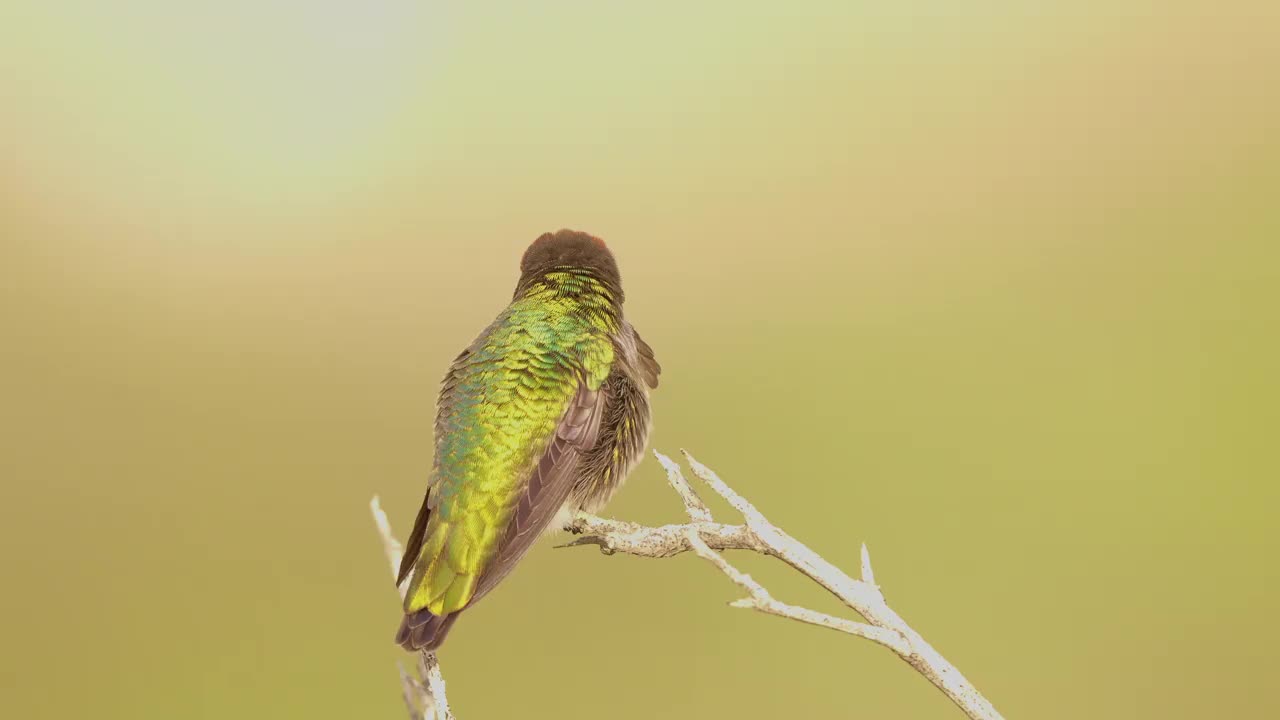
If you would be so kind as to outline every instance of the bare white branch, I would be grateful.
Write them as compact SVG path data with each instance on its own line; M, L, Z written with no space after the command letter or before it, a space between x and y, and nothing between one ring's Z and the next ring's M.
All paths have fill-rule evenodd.
M772 528L773 527L754 506L720 479L718 475L692 457L685 449L681 450L693 473L722 497L743 516L748 527Z
M861 547L861 579L868 584L875 585L874 575L870 560L869 552L865 541Z
M711 512L684 477L679 465L655 450L654 455L666 470L668 480L684 505L689 522L652 527L579 513L564 528L579 537L564 546L597 545L604 554L622 553L640 557L666 558L690 551L714 565L745 592L747 596L729 603L734 607L746 608L862 637L889 648L942 691L972 720L1004 720L989 701L953 666L888 606L875 578L866 544L861 547L861 579L854 579L767 520L759 510L720 479L717 474L682 450L691 471L744 517L743 525L716 523ZM820 585L867 621L858 622L777 601L761 584L729 563L719 551L747 550L777 558ZM427 720L452 720L444 690L444 681L434 654L423 653L420 660L421 683L402 671L402 681L411 718ZM393 573L397 573L402 550L375 498L371 505Z
M453 720L454 716L450 710L445 689L445 683L435 653L422 652L419 657L418 672L420 679L413 678L401 665L400 670L402 690L411 720ZM383 542L384 550L390 565L393 578L398 578L403 547L394 536L387 516L381 508L379 499L376 495L371 501L370 508L376 525ZM402 600L406 589L400 588L400 593Z
M656 527L643 526L625 521L613 520L582 513L570 520L564 527L566 531L580 535L573 541L561 546L598 545L604 554L620 553L657 558L674 556L691 549L685 530L690 524L673 524ZM703 541L716 549L746 549L768 553L744 525L733 526L716 523L697 523Z
M773 598L765 588L747 574L743 573L703 542L694 527L689 527L688 531L692 552L709 561L748 593L748 597L730 602L731 607L750 609L823 627L865 638L889 647L901 654L909 650L903 638L893 631L780 602Z
M744 525L727 525L699 519L691 509L689 524L650 527L582 515L568 524L565 529L580 535L571 545L595 544L608 554L619 552L644 557L665 558L690 550L714 565L747 592L747 597L731 603L734 607L743 607L863 637L890 649L933 683L973 720L1004 720L994 707L964 676L888 606L875 579L866 545L861 550L861 580L851 577L770 522L758 509L726 484L717 474L682 450L693 473L743 515ZM862 624L779 602L748 575L738 570L716 551L729 549L751 550L777 558L820 585L867 621ZM684 498L675 480L671 483ZM669 479L675 474L667 467Z
M419 672L424 688L424 693L430 702L425 720L454 720L447 698L445 684L438 660L434 652L420 652L419 657Z
M370 507L378 530L383 542L384 550L389 562L393 578L398 578L400 565L403 554L403 547L393 535L387 515L381 508L379 497L375 495L370 502ZM400 589L402 601L404 596L404 589Z
M685 479L679 465L669 458L656 450L652 450L653 454L666 471L669 483L679 496L684 504L687 514L692 522L712 522L712 515L710 510Z

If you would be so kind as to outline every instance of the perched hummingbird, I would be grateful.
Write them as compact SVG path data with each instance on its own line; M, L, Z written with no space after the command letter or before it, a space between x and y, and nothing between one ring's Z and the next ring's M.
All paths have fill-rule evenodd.
M543 531L560 525L577 510L597 511L608 501L640 458L650 430L649 388L657 388L660 368L650 347L622 316L623 293L616 261L602 240L584 233L565 230L540 236L524 253L513 300L454 362L444 377L437 405L434 464L425 495L403 558L396 585L409 578L397 643L408 650L438 649L460 613L486 595L512 570Z

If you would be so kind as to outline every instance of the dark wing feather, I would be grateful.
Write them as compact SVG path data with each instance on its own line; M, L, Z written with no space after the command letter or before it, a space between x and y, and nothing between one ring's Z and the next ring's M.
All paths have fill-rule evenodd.
M425 495L411 532L407 538L407 545L403 554L397 578L396 585L400 585L409 577L420 553L424 540L430 513L430 489ZM472 354L469 348L462 351L453 361L442 382L443 393L458 382L459 372L466 360ZM437 426L436 431L439 436L440 430Z
M641 375L648 386L655 389L658 387L661 368L655 357L652 347L642 339L632 325L631 330L635 341L637 352L637 364Z
M407 545L403 554L396 582L397 587L409 577L418 558L423 543L430 514L430 509L428 501L429 493L425 495L411 532L407 539Z
M527 552L564 504L574 486L579 464L583 456L596 442L607 401L607 384L592 392L583 382L560 423L554 437L531 475L495 556L487 565L477 583L477 587L470 604L474 603L502 580Z

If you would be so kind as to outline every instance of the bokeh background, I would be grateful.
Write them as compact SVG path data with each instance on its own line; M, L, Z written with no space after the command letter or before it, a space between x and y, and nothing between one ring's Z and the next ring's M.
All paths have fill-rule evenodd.
M400 718L396 599L366 504L378 492L401 533L409 528L429 469L435 387L448 362L508 300L523 247L541 232L567 226L605 236L622 264L632 318L664 362L654 445L691 449L786 529L850 570L866 540L891 603L1011 718L1276 717L1277 652L1280 358L1280 19L1274 2L1136 2L457 3L413 2L8 2L0 8L0 534L3 568L0 714L13 718ZM738 590L694 557L653 562L549 545L459 624L441 658L459 717L960 717L946 699L883 648L833 633L724 607ZM651 459L640 466L610 514L653 523L678 520L681 510ZM837 610L823 594L768 562L736 558L784 600Z

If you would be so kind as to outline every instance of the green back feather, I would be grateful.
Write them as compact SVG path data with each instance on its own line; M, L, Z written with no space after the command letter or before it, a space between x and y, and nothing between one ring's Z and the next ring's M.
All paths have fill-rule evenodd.
M530 474L545 451L581 382L596 391L608 375L614 359L613 335L620 325L612 291L588 274L566 269L548 274L515 299L452 366L441 391L436 424L435 464L429 487L431 514L405 599L406 612L426 609L437 616L457 612L470 601L483 571L494 555Z

